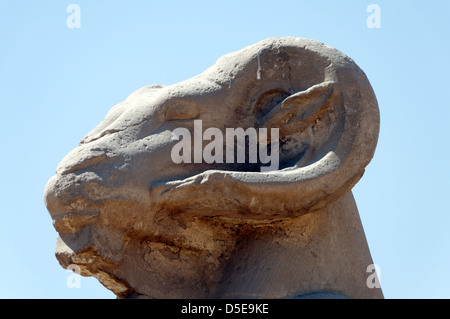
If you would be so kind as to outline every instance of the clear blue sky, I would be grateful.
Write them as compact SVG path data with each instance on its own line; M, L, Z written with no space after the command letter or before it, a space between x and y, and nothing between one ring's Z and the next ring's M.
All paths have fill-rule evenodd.
M0 102L2 114L0 166L2 170L0 238L0 298L112 298L116 297L93 278L81 277L81 288L68 288L66 282L70 274L59 265L54 255L57 234L43 202L43 189L61 159L77 145L78 141L101 121L109 109L140 87L153 83L172 84L199 74L224 54L272 36L298 36L322 41L349 55L366 73L377 95L381 114L381 132L375 156L362 179L353 190L374 261L381 267L381 283L386 298L450 298L450 206L449 142L450 0L428 2L396 1L262 1L86 1L36 1L10 0L0 2ZM67 6L72 3L79 4L81 11L81 28L69 29L66 24ZM374 2L381 10L381 28L368 28L366 8Z

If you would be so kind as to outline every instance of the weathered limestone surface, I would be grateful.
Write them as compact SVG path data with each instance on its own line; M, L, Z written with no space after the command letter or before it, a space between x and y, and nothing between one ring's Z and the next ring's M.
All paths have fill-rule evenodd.
M79 145L63 159L45 188L44 199L58 234L56 256L63 267L76 263L84 276L94 276L119 297L184 298L304 298L315 297L383 298L381 289L367 287L367 266L373 263L351 190L361 177L375 150L379 128L379 111L374 93L363 71L348 57L335 49L316 41L291 37L268 39L222 57L211 67L196 77L170 86L152 85L139 89L110 110L103 121L81 141ZM185 127L194 135L194 120L202 120L202 129L217 128L225 134L226 128L279 128L279 171L261 172L261 163L175 163L170 154L177 141L172 135L176 128Z

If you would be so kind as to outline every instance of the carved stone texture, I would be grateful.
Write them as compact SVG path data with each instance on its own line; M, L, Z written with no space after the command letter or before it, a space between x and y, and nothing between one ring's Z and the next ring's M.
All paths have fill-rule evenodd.
M351 190L361 177L375 150L379 128L379 111L375 95L363 71L348 57L334 48L313 40L290 37L268 39L222 57L212 66L198 76L170 86L152 85L139 89L109 111L104 120L80 142L78 146L63 159L45 188L45 201L58 234L56 256L62 266L79 265L82 275L93 276L119 297L182 298L301 298L320 297L383 298L381 289L367 287L368 266L373 263ZM187 128L194 138L195 122L201 120L203 130L217 127L225 137L227 128L279 128L279 140L268 139L271 145L278 141L279 167L274 171L261 171L261 163L190 162L175 163L170 153L178 141L172 133L178 128ZM203 147L211 141L203 141Z

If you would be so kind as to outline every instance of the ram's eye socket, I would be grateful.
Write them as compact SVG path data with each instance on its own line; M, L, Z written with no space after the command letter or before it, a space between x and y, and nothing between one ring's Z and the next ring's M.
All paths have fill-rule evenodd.
M179 104L175 104L169 107L166 111L165 118L167 121L176 120L185 120L194 119L198 117L199 115L199 111L198 106L192 103L181 103Z
M259 117L265 116L269 112L286 98L292 94L283 88L272 88L265 91L259 95L255 102L253 106L254 114Z

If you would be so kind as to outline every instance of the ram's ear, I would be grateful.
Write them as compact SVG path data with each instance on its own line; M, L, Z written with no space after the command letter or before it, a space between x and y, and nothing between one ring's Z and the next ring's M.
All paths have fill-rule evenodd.
M291 95L285 99L267 114L262 120L262 126L269 128L279 128L279 134L280 138L288 136L303 131L310 126L328 110L332 104L332 98L335 86L335 82L331 81L327 81L313 86L306 90Z

